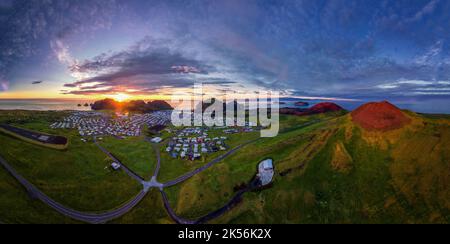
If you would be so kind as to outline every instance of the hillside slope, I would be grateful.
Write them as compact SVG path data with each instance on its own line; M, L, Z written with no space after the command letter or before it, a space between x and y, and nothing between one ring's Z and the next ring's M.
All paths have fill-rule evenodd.
M239 187L252 179L261 160L271 157L274 161L276 176L272 187L244 195L241 203L224 215L210 223L264 224L279 223L450 223L450 118L445 116L426 116L396 109L391 112L407 117L409 121L401 126L387 130L366 128L354 120L354 114L328 113L304 116L280 115L280 134L274 138L265 138L243 148L237 153L181 184L165 189L171 203L178 215L194 219L216 210L229 201ZM110 173L104 170L107 160L94 147L75 139L75 132L65 131L66 135L71 138L77 151L42 153L48 150L2 136L5 143L0 153L28 178L57 200L81 210L108 209L129 198L136 186L123 174ZM0 171L4 184L0 187L6 195L1 202L0 218L9 223L56 223L67 220L31 200L7 173ZM138 208L113 223L171 223L161 204L156 191L144 200ZM137 150L135 143L130 146L135 152L126 152L132 149L121 149L116 152L126 163L147 164L151 154L147 147ZM173 178L180 174L179 169L181 164L168 165L165 158L161 176ZM43 116L30 123L21 126L51 133ZM242 134L233 142L237 145L250 139L248 134ZM14 115L1 118L22 122L21 116ZM114 190L110 191L113 182L122 182ZM192 169L198 164L191 164Z
M174 204L180 199L188 200L177 206L177 210L180 215L190 217L199 216L222 205L233 192L233 188L253 176L255 162L269 156L274 159L277 174L272 188L246 195L240 205L222 217L213 222L216 223L450 223L450 122L446 119L429 119L413 113L400 112L410 121L400 128L385 130L366 129L354 121L351 114L335 118L324 119L319 123L308 127L295 130L287 130L276 138L268 139L247 147L244 152L234 156L184 185L170 190ZM282 120L282 124L295 118L306 119L310 117L287 116ZM196 193L188 189L201 189L208 194Z

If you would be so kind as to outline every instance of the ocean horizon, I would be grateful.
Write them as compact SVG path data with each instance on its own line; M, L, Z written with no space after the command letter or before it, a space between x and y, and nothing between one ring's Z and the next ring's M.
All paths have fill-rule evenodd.
M89 99L54 99L48 98L50 99L0 99L0 110L24 110L47 111L62 111L66 110L83 111L91 111L91 106L85 107L84 105L85 103L90 104L95 102L97 100ZM301 101L305 101L309 103L309 106L312 106L318 103L324 101L316 100L305 100L299 99L296 101L289 99L279 99L284 104L280 104L280 108L287 107L309 107L307 106L296 106L294 102ZM346 102L345 105L341 103L337 103L348 109L354 109L355 106L348 106L349 102ZM78 104L82 104L81 108Z
M0 99L0 110L24 110L47 111L61 111L66 110L83 111L87 111L91 110L90 106L85 107L84 104L87 103L89 104L95 101L94 100L84 99ZM78 104L82 104L81 108Z
M81 111L91 111L91 106L84 107L85 103L90 104L95 102L95 99L54 99L50 98L46 99L4 99L0 98L0 110L23 110L46 111L62 111L66 110ZM450 103L450 99L433 99L435 100L409 101L389 101L392 103L402 109L410 110L417 113L434 114L450 114L450 107L447 105ZM309 102L309 107L321 102L332 102L337 104L347 110L351 111L357 108L363 104L371 101L367 100L343 101L334 101L316 100L285 98L280 99L280 108L287 107L299 107L294 105L297 101ZM78 104L82 104L81 108Z

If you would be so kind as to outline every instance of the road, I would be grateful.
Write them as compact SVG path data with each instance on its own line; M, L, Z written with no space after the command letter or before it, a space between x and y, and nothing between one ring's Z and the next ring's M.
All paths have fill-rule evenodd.
M63 215L86 223L97 224L105 223L124 215L136 206L146 195L150 188L159 188L162 196L165 208L170 217L177 223L182 224L194 224L203 223L207 221L220 216L228 211L239 201L241 197L246 191L241 191L236 194L231 201L221 208L197 220L189 220L178 217L171 207L166 194L162 188L173 186L182 182L200 173L234 153L243 147L260 139L259 138L240 145L203 166L176 179L165 184L162 184L156 181L161 165L160 152L158 147L154 144L154 149L156 152L157 164L151 181L146 181L123 164L108 151L99 144L95 138L93 139L99 149L113 159L116 163L120 164L123 170L130 176L143 184L143 190L133 199L124 205L114 210L108 212L96 214L77 211L67 207L53 200L15 171L15 169L11 166L0 155L0 164L27 190L29 194L38 199Z
M105 223L121 216L125 214L135 207L146 195L150 188L159 188L167 212L174 221L180 224L195 224L204 223L212 219L219 217L231 209L240 202L243 194L254 189L253 185L236 193L230 201L223 207L207 215L196 220L189 220L178 217L171 207L166 194L163 188L173 186L183 182L200 173L206 170L244 147L261 139L260 138L246 142L242 144L213 160L205 165L178 178L163 184L159 183L157 179L161 166L160 151L158 145L152 145L156 153L157 163L151 181L146 181L140 176L127 167L97 142L94 136L94 141L97 147L117 163L121 165L121 167L129 176L138 181L143 185L143 190L138 193L134 198L122 206L114 210L108 212L96 214L77 211L64 206L50 198L19 174L0 156L0 163L31 195L40 200L60 213L68 217L84 222L95 224ZM306 127L315 123L307 123L301 127Z
M162 190L160 190L163 200L165 208L171 218L178 224L202 224L206 223L211 220L212 220L221 216L232 209L239 204L242 200L242 196L246 193L250 191L254 190L260 187L258 180L254 179L247 187L237 192L230 201L225 204L224 206L214 211L209 213L206 215L195 220L189 220L179 217L170 206L170 203L165 192Z
M122 169L130 176L143 184L144 188L137 196L127 203L119 208L108 212L97 214L82 212L71 209L53 200L15 171L15 169L11 166L0 156L0 164L33 196L65 216L84 222L95 224L105 223L124 215L136 206L146 195L149 189L154 187L159 189L162 196L166 211L175 222L181 224L191 224L204 223L207 221L220 216L228 211L239 202L241 197L247 191L244 190L237 193L230 202L223 207L197 220L189 220L178 217L171 207L166 194L162 188L175 185L184 181L200 173L234 153L243 147L258 140L259 138L240 145L210 162L202 167L195 170L165 184L162 184L156 181L161 165L160 152L158 147L154 144L154 149L156 152L157 164L151 181L146 182L138 175L124 165L107 150L104 148L94 139L95 143L99 149L110 157L116 162L121 165Z
M160 190L164 203L165 208L169 215L176 223L181 224L202 224L219 217L229 211L237 205L242 200L242 196L246 193L253 190L257 189L259 187L257 181L253 180L246 188L239 191L235 194L231 200L222 207L202 217L195 220L188 220L180 217L176 215L175 211L171 208L170 203L165 192L161 188ZM215 159L204 166L186 174L172 181L170 181L164 184L164 187L168 187L173 186L182 182L211 167L222 160L249 144L254 143L262 138L257 138L259 139L252 140L240 145L221 156ZM308 122L297 127L295 129L301 129L320 122L320 120L316 120L314 121ZM284 131L279 133L285 133L289 131Z
M184 219L176 215L176 214L172 208L171 209L170 204L166 194L163 190L160 190L160 192L162 196L165 208L170 217L178 224L196 224L196 222L197 221Z
M77 211L64 206L61 204L55 201L42 192L36 187L19 174L0 156L0 163L32 196L40 200L60 213L68 217L84 222L95 224L105 223L109 221L119 217L123 215L132 209L145 197L146 193L145 191L141 191L137 196L127 203L119 208L108 212L98 214L88 213Z
M156 154L157 162L154 172L153 177L156 181L156 179L159 174L160 169L161 167L161 163L160 150L158 146L157 145L153 145L153 148Z
M99 144L96 138L94 136L94 142L97 147L103 152L107 155L115 162L121 166L121 167L128 175L136 180L141 183L144 182L144 178L140 176L125 165L118 159L114 156L107 150Z

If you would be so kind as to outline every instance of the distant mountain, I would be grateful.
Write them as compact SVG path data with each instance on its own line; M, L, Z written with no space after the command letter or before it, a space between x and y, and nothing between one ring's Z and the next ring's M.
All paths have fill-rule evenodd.
M171 105L164 101L160 100L157 100L149 102L146 105L146 109L149 110L157 111L162 110L173 110L173 107Z
M308 109L308 113L310 114L314 114L331 112L335 112L344 110L342 107L334 103L329 102L325 102L323 103L319 103Z
M295 106L309 106L309 103L307 102L299 101L295 103Z
M412 121L399 109L397 107L386 101L382 102L374 102L363 105L351 113L352 118L355 123L364 128L368 130L377 130L386 131L401 128Z
M136 112L146 112L166 110L173 110L172 106L165 101L157 100L146 103L145 101L141 100L136 100L124 102L118 102L112 99L106 99L98 101L91 105L92 110L122 110Z
M323 103L319 103L310 108L306 109L298 108L281 108L280 111L281 114L286 114L290 115L303 116L317 114L332 112L344 111L344 109L338 105L334 103L329 102L325 102Z
M104 100L97 101L91 106L92 110L115 110L121 108L120 103L112 99L102 99Z

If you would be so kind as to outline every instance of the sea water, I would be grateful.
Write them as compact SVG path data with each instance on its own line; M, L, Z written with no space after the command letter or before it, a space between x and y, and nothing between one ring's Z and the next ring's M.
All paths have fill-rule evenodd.
M57 111L66 110L75 110L84 111L91 110L90 106L85 107L84 104L86 103L90 104L94 101L81 100L49 99L0 99L0 110L33 110L44 111L53 110ZM81 108L78 104L82 104Z

